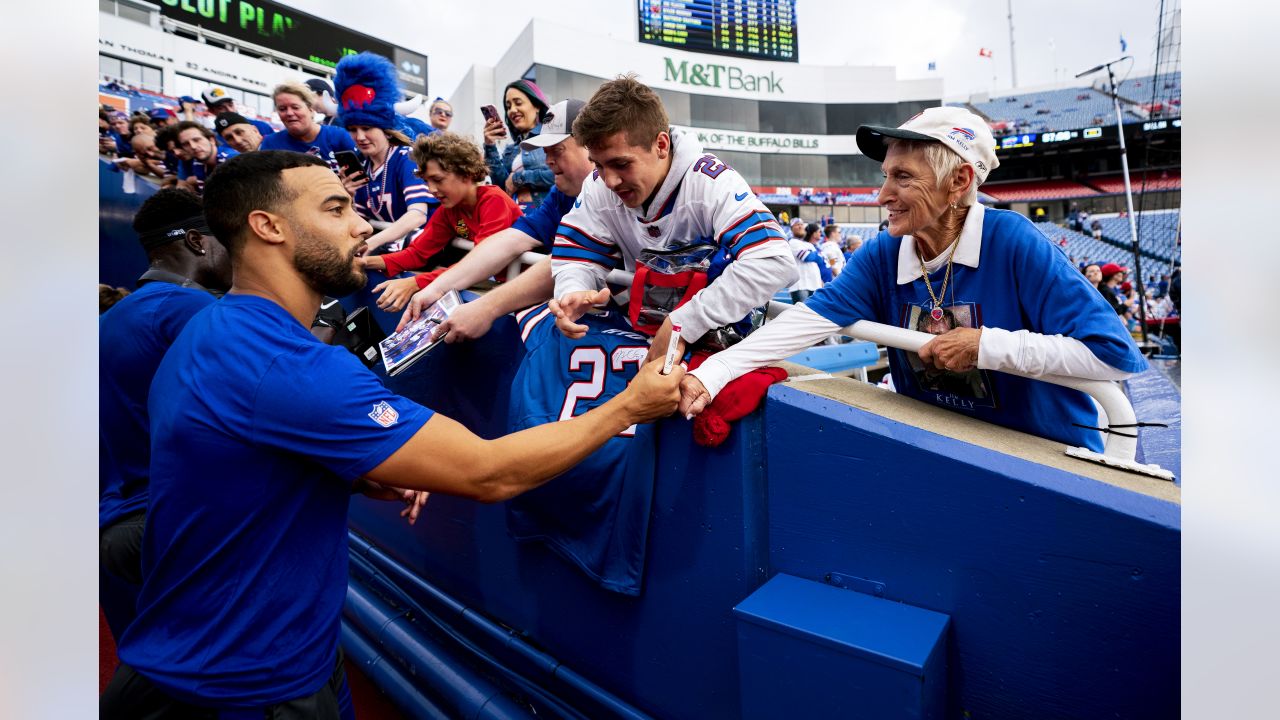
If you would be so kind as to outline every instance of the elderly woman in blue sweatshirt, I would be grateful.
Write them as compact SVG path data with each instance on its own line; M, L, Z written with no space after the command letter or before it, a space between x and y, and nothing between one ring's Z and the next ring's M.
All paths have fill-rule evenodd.
M732 378L803 350L846 325L862 320L923 330L938 336L914 353L892 350L888 360L897 392L985 421L1099 451L1103 448L1095 405L1083 392L998 371L1013 371L1033 377L1061 375L1101 380L1121 380L1148 367L1132 339L1109 305L1074 266L1021 215L978 205L975 190L998 165L991 133L984 120L961 107L931 107L897 128L862 126L857 133L858 146L867 157L881 161L885 179L877 200L888 212L888 228L861 248L835 280L740 343L709 358L682 381L681 413L698 414Z
M517 202L525 212L538 207L554 183L554 175L547 166L543 149L523 150L520 143L541 132L541 115L549 108L549 103L538 86L533 81L521 79L507 85L504 91L505 126L498 120L487 120L484 130L484 155L492 183L503 187ZM500 154L496 143L506 137L509 141Z

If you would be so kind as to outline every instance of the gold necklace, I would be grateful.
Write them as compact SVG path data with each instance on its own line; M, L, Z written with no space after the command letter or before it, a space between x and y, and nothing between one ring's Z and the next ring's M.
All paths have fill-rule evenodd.
M921 274L932 302L932 309L930 315L933 320L938 321L943 318L942 299L946 298L946 291L952 275L952 263L955 251L958 247L958 237L952 244L947 260L943 283L938 295L934 295L929 274L926 268L924 259L920 252L918 238L915 244L917 256L920 262Z

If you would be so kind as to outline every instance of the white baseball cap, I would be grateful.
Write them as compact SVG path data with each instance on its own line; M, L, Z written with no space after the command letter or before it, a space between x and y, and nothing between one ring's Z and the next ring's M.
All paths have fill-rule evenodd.
M572 133L572 125L577 115L586 104L581 99L569 98L550 106L542 115L540 121L542 126L539 134L529 138L521 143L521 147L526 150L549 147L557 144L570 137Z
M925 141L940 141L974 167L978 184L983 183L991 172L1000 165L995 153L995 141L987 123L977 115L960 107L943 106L927 108L896 128L864 125L858 128L856 136L857 145L864 155L879 162L883 162L887 152L884 137Z
M207 107L211 108L220 103L235 100L224 88L217 86L213 86L204 91L201 96L204 103Z

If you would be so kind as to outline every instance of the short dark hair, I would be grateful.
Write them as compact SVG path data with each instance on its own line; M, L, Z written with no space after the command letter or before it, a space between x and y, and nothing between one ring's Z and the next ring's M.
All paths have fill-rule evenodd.
M162 128L156 132L155 141L157 146L163 150L168 150L168 144L172 142L176 144L177 140L177 134L178 126L174 125L170 125Z
M296 198L283 181L282 172L289 169L313 166L329 168L324 161L314 155L280 150L267 150L237 155L219 164L206 182L203 195L205 208L204 213L210 230L228 249L233 256L238 255L244 243L244 232L248 215L255 210L277 211L284 204Z
M146 200L135 215L132 226L139 235L200 215L203 211L203 205L200 198L188 190L176 188L164 188L159 190Z
M198 122L188 120L179 122L175 125L174 136L175 141L182 132L188 129L197 129L207 138L211 140L215 138L213 131Z
M578 114L573 124L572 135L583 146L589 148L600 145L618 132L625 132L628 146L650 148L661 133L669 130L669 118L661 99L655 91L638 80L635 74L628 74L602 84Z
M838 225L833 224L829 224L824 230L825 236L829 237L833 235L838 235L842 233Z

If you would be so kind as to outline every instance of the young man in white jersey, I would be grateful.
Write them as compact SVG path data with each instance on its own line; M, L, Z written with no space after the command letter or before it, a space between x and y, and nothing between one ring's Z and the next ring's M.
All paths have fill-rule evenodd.
M573 122L573 137L588 150L596 171L587 179L574 206L560 222L552 255L555 294L550 306L562 334L579 338L588 329L575 321L591 308L609 300L605 279L612 268L636 271L636 258L642 251L687 247L702 242L715 243L721 264L708 273L709 284L672 312L657 330L648 357L665 355L673 323L681 325L679 352L709 331L738 321L796 279L797 271L781 226L738 173L702 148L695 138L671 127L658 94L629 75L604 83Z

